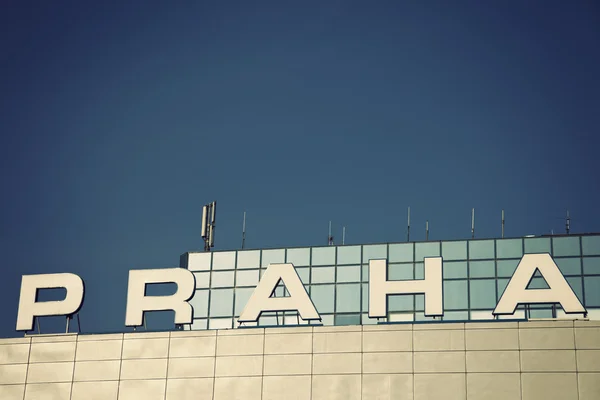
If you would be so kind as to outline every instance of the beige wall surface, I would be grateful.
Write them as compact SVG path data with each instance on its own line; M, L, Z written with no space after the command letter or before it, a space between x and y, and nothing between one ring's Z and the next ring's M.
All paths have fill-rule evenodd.
M505 400L509 399L530 400L596 400L600 399L600 321L556 321L398 324L362 326L259 328L211 331L138 332L121 334L28 336L24 338L0 339L0 400L229 400L234 399L289 400L367 400L384 399Z

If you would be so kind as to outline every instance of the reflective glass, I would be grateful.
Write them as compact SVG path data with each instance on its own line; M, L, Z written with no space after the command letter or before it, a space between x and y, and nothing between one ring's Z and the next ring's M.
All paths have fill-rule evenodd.
M303 284L309 284L310 282L310 269L308 268L296 268L296 271L301 280Z
M527 289L545 289L549 288L549 287L545 280L541 277L536 277L532 278L528 286L527 285Z
M470 278L485 277L495 277L495 261L469 261L469 274Z
M335 283L335 267L331 266L332 267L320 267L312 268L311 275L311 283Z
M209 321L209 329L231 329L232 327L232 318L216 318L218 319L211 318Z
M578 258L553 258L563 275L581 275L582 271L581 266L581 258L577 257Z
M196 288L199 289L205 289L209 288L209 286L210 272L203 272L201 273L194 273L195 277Z
M585 295L585 307L600 307L600 277L586 277L584 281Z
M406 263L404 264L388 264L388 275L387 280L412 280L414 275L413 270L413 263Z
M245 307L253 292L255 288L238 288L235 292L235 316L239 316Z
M335 252L336 248L332 246L327 247L322 247L312 248L312 259L311 263L313 266L318 265L335 265Z
M360 312L361 301L360 296L360 284L341 284L337 285L336 294L336 305L337 309L336 312Z
M561 256L580 256L580 248L579 237L557 237L553 238L552 237L553 253L554 257Z
M416 312L415 315L415 321L439 321L442 319L438 317L437 319L433 317L429 317L425 316L423 312Z
M525 253L550 253L551 251L550 238L524 238Z
M529 313L529 318L533 319L544 318L553 318L552 311L551 309L531 309Z
M442 316L442 320L447 321L466 321L470 318L468 317L469 313L468 311L453 311L451 312L445 312L443 318Z
M238 251L237 256L237 269L252 269L260 267L260 250L254 250L250 251Z
M368 282L369 280L369 266L368 264L364 264L361 266L362 274L362 282Z
M264 313L260 316L259 321L259 326L276 326L281 325L282 319L282 318L274 313Z
M215 270L234 269L236 262L236 252L213 252L212 269Z
M463 261L445 262L444 260L443 265L443 279L450 278L467 278L467 262Z
M506 277L511 278L514 273L520 261L521 260L498 260L497 263L497 271L498 277Z
M333 326L334 324L334 315L332 314L328 315L321 315L322 321L322 325L325 326Z
M600 257L583 257L583 267L584 273L588 275L591 274L600 274Z
M279 264L285 262L285 249L276 249L272 250L262 250L261 267L267 267L271 264Z
M497 279L497 290L498 300L500 299L502 295L508 284L509 280L510 279L499 279L501 278Z
M259 269L253 270L240 270L236 271L236 287L247 286L257 286L259 279Z
M496 242L496 246L497 258L521 258L523 255L522 239L497 239Z
M387 299L388 303L388 312L401 311L414 311L414 295L389 295Z
M494 240L473 240L469 242L469 259L473 260L474 259L494 259Z
M207 317L209 292L208 290L196 290L193 297L189 302L193 309L193 317L198 318Z
M362 316L362 324L365 325L373 325L377 324L377 319L375 318L370 318L368 317L368 313L363 313Z
M208 329L208 320L206 319L194 319L192 324L191 326L191 330L204 330Z
M496 305L496 281L493 279L486 279L484 280L473 280L469 281L470 289L470 305L471 309L485 309L494 308Z
M582 304L583 304L583 287L582 278L580 277L567 277L566 279L568 283Z
M191 271L206 271L210 270L211 256L214 253L188 253L187 269Z
M424 279L424 263L422 262L420 263L415 263L415 267L414 265L415 271L415 279Z
M312 285L311 288L310 296L316 308L319 313L325 313L334 312L334 285L332 284L330 285Z
M422 294L418 294L420 295L415 295L415 310L418 311L423 311L424 309L424 295Z
M232 316L233 308L233 289L211 289L210 306L210 316L213 317Z
M440 256L440 242L429 242L425 243L415 243L415 261L423 262L423 258L428 257L436 257Z
M226 287L233 287L234 279L234 271L218 272L213 271L211 278L211 288Z
M362 311L364 312L368 312L369 300L369 290L368 292L369 285L367 284L362 284Z
M581 238L582 244L583 255L600 255L600 236L585 236Z
M468 309L467 290L467 281L443 281L443 287L444 309L448 310L463 309Z
M361 317L360 314L339 314L335 316L335 325L339 326L348 325L359 325L361 321Z
M310 248L296 248L294 249L287 249L286 256L286 262L291 263L295 266L310 266Z
M360 265L355 265L352 266L337 267L337 282L360 282L360 276L361 274Z
M387 245L363 245L363 263L368 263L372 259L387 259Z
M337 248L337 265L356 264L361 264L361 246L341 246Z
M403 243L401 244L390 244L389 249L388 260L391 262L413 262L413 255L414 251L412 243Z
M442 256L444 260L467 260L467 241L459 241L455 242L453 241L451 242L442 242Z

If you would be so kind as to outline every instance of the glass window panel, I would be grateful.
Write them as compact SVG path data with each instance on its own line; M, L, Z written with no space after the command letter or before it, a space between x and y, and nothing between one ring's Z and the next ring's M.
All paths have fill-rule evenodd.
M556 237L552 238L553 250L553 256L580 256L580 248L579 237Z
M301 280L303 284L309 284L310 282L310 269L308 268L296 268L296 271Z
M354 325L360 325L361 318L360 314L340 314L335 316L335 326Z
M471 311L470 314L470 320L494 320L495 318L493 314L492 315L492 310L482 310L480 311Z
M238 251L237 258L237 269L254 269L260 267L260 250L254 250L250 251Z
M500 260L498 261L497 262L497 271L498 277L506 277L511 278L514 273L520 261L521 260Z
M522 309L517 309L513 315L500 315L499 314L498 319L503 320L524 320L525 318L525 311Z
M372 259L387 259L387 245L364 245L363 248L363 263L368 263Z
M414 311L414 295L389 295L387 299L388 303L388 312L401 311Z
M284 325L288 326L307 325L308 325L308 321L303 321L299 316L297 312L295 313L286 313L284 316Z
M213 317L232 316L233 308L233 289L211 289L210 308L210 316Z
M415 295L415 310L418 311L423 311L424 309L424 295L422 294L417 294L419 295Z
M336 305L337 309L336 312L360 312L361 301L360 296L360 284L345 284L341 285L337 285L336 296Z
M600 277L586 277L584 281L585 295L585 307L600 307Z
M496 305L496 281L492 279L487 280L473 280L469 281L470 289L470 309L483 309L494 308Z
M337 267L337 282L360 282L360 276L361 274L360 265L355 265L352 266Z
M473 240L469 242L469 259L491 259L495 258L494 255L494 240Z
M466 321L470 318L468 318L469 312L467 311L452 311L450 312L445 312L443 318L442 316L442 320L447 321Z
M328 247L324 247L312 248L312 266L319 265L335 265L335 247L330 246Z
M413 243L404 243L400 244L389 244L389 250L388 258L390 262L410 262L414 261L413 253L414 255Z
M191 330L206 330L208 327L208 320L206 319L195 319L192 324L191 326Z
M333 326L334 324L334 315L332 314L328 315L321 315L322 320L321 322L323 326Z
M335 283L335 267L331 267L320 267L312 268L311 283Z
M352 264L361 264L361 246L341 246L337 248L337 265Z
M502 295L508 284L509 280L510 279L497 279L497 288L498 300L500 299Z
M467 241L459 241L457 242L442 242L442 256L444 260L467 260Z
M463 261L453 262L447 262L443 261L443 278L467 278L467 262Z
M362 311L364 312L368 312L369 298L369 294L368 290L369 286L368 284L362 284Z
M212 253L188 253L187 269L191 271L206 271L210 270L211 257Z
M258 324L260 326L277 326L281 325L281 317L274 314L262 314L259 319Z
M533 319L540 318L551 318L553 317L551 309L531 309L529 314L529 318Z
M363 313L362 316L362 325L373 325L377 324L377 319L375 318L369 318L368 313Z
M525 253L550 253L551 251L550 238L524 238Z
M423 312L416 312L415 315L415 321L438 321L442 319L440 318L437 319L433 317L429 317L425 316Z
M211 286L209 286L210 272L203 272L201 273L194 273L195 277L196 288L199 289L207 289Z
M284 263L285 257L285 249L276 249L272 250L263 250L262 252L261 267L267 267L271 264L277 264Z
M209 329L231 329L232 327L232 318L219 318L215 319L211 318L209 321Z
M192 306L193 310L193 317L197 318L208 317L208 306L209 290L196 290L193 297L189 302Z
M583 269L584 273L588 275L591 274L600 274L600 257L583 257Z
M388 316L388 322L410 322L414 321L415 316L414 313L410 312L396 312L394 313L389 313Z
M311 288L310 296L317 310L320 314L325 313L334 312L334 284L330 285L312 285Z
M361 266L362 272L362 282L368 282L369 278L369 266L368 264L364 264Z
M226 287L234 287L234 271L218 272L213 271L211 279L211 288Z
M580 277L567 277L566 279L572 289L582 304L583 304L583 287L582 278Z
M291 263L295 266L310 266L310 248L297 248L295 249L287 249L286 262Z
M527 285L527 289L545 289L549 288L545 280L541 277L536 277L532 278L528 286Z
M471 278L482 277L495 277L495 261L474 261L476 262L471 261L469 264L469 275Z
M496 248L497 258L521 258L523 254L522 239L497 239L496 242Z
M467 281L444 281L443 284L444 310L468 309L467 292Z
M423 258L428 257L436 257L440 256L440 242L430 242L426 243L415 243L415 261L423 262Z
M246 270L240 271L239 269L236 273L236 287L247 286L257 286L259 279L259 270L257 269L255 270Z
M422 262L420 263L415 263L415 279L424 279L424 263Z
M235 269L236 261L236 252L213 252L212 270L216 270Z
M581 258L577 257L578 258L554 258L554 260L558 266L560 271L565 275L582 275L581 262Z
M414 275L413 268L414 270L413 263L407 263L403 264L388 264L388 280L412 280Z
M253 292L255 288L238 288L235 292L235 316L239 316L245 307Z
M581 238L582 244L583 255L600 255L600 236L585 236Z

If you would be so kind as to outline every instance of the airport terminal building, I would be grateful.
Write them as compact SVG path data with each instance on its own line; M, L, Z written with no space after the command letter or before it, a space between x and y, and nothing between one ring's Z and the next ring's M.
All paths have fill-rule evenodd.
M600 234L579 234L503 239L485 239L184 253L179 266L193 274L192 315L182 330L109 334L27 335L23 338L0 339L0 399L30 400L166 400L292 399L303 400L439 399L600 400Z

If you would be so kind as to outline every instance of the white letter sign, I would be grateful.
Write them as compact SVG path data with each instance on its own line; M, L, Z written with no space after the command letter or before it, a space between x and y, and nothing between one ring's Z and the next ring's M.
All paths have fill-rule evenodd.
M77 275L70 273L24 275L22 279L16 330L21 331L33 330L34 317L45 316L51 316L70 315L78 311L82 304L84 293L84 285L82 279ZM37 302L37 293L39 289L54 289L56 288L62 288L66 289L66 295L64 300L56 301Z
M297 311L303 320L322 320L308 295L293 265L289 264L270 264L261 279L240 316L237 322L254 322L258 320L262 312L269 311ZM286 288L289 293L289 297L270 297L280 281L282 280Z
M369 318L382 318L387 316L387 295L398 294L425 294L425 316L443 316L442 258L441 257L424 258L424 263L425 279L419 280L409 280L387 281L387 259L369 260Z
M549 254L527 254L523 256L506 288L493 312L494 315L512 315L519 304L540 304L559 303L566 313L585 313L586 311L567 282L557 266ZM527 289L528 284L534 276L536 269L539 270L549 287L548 289Z
M158 311L171 310L175 311L175 324L192 324L193 310L188 301L193 297L195 289L195 276L189 270L181 268L170 268L168 269L130 270L129 275L126 316L125 326L141 326L143 323L143 313L146 311ZM175 283L177 286L177 290L173 295L165 296L145 296L146 284Z

